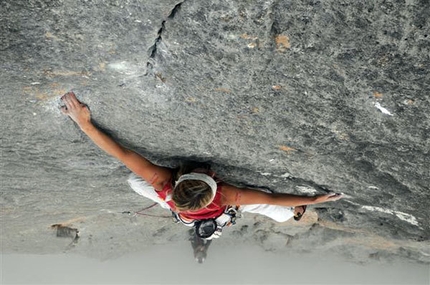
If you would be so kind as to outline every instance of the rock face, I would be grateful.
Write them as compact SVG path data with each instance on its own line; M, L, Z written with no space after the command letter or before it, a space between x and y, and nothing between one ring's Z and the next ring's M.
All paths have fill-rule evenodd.
M335 250L356 259L405 257L429 263L430 105L430 36L430 5L428 1L286 1L158 0L144 1L86 0L76 1L18 0L2 3L0 13L1 117L2 181L1 194L2 252L56 252L65 249L65 240L56 237L50 226L54 224L70 225L80 231L80 238L67 248L87 255L105 257L121 255L151 244L186 239L186 230L166 219L133 217L122 212L137 210L147 204L128 188L126 181L128 172L122 165L98 150L58 108L60 96L71 89L91 108L94 121L116 139L161 165L174 166L183 158L211 162L215 171L227 181L238 184L268 187L278 192L305 193L343 192L348 196L342 201L313 208L315 219L300 226L279 225L263 219L269 226L237 227L227 239L239 235L245 240L260 242L271 250L270 240L285 236L297 250ZM99 247L108 244L105 252Z

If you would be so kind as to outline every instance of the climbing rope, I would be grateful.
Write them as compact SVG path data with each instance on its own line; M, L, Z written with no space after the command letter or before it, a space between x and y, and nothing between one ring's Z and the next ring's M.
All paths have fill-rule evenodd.
M158 204L159 203L153 203L153 204L142 209L138 211L134 212L134 215L138 215L147 216L163 218L172 218L172 216L162 215L157 215L145 213L143 212L145 211L152 208ZM133 212L128 211L124 211L123 214L129 214L129 215Z

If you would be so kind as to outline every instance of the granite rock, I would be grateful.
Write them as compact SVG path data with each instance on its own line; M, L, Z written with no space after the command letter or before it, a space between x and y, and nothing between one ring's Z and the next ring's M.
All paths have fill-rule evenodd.
M152 244L182 240L187 237L186 230L166 219L145 218L128 215L148 204L129 189L126 180L129 170L96 148L69 119L59 112L59 96L72 89L91 109L94 121L113 137L159 164L174 167L184 158L210 162L220 177L234 184L269 188L277 192L306 193L344 192L347 198L335 203L319 205L310 210L319 217L299 230L291 223L291 233L264 219L265 228L250 227L239 235L246 240L265 244L258 236L275 241L285 235L298 250L331 248L356 259L399 257L429 263L430 142L430 75L429 2L424 0L332 1L288 1L158 0L144 1L86 0L76 1L19 0L2 3L0 9L0 51L2 182L1 192L2 252L58 252L65 248L65 239L57 239L50 226L58 223L78 229L81 238L66 249L101 258L121 255ZM247 217L242 223L254 223L256 218ZM100 244L110 245L101 253ZM154 212L165 217L160 208Z

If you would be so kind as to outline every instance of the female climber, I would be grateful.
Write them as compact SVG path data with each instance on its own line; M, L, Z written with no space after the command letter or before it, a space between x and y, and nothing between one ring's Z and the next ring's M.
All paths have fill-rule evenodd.
M186 225L195 226L201 237L209 239L220 235L222 227L233 222L236 211L263 214L279 222L283 222L293 217L298 221L306 210L306 205L335 201L342 198L342 194L338 193L310 196L303 196L280 193L274 193L253 189L239 188L219 181L211 171L204 168L178 171L165 167L157 166L141 155L123 146L104 133L92 123L90 112L87 106L79 101L72 91L61 97L63 105L60 111L69 116L94 143L108 154L118 159L133 172L128 181L132 189L138 193L158 203L163 208L170 209L177 219ZM208 226L207 221L212 221Z

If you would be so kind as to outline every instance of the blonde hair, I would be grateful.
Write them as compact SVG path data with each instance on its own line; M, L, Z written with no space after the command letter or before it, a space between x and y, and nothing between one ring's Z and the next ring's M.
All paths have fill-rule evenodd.
M175 185L172 195L172 199L176 206L177 210L181 211L198 210L203 208L209 204L213 198L213 193L211 188L208 184L203 181L199 180L185 180Z

